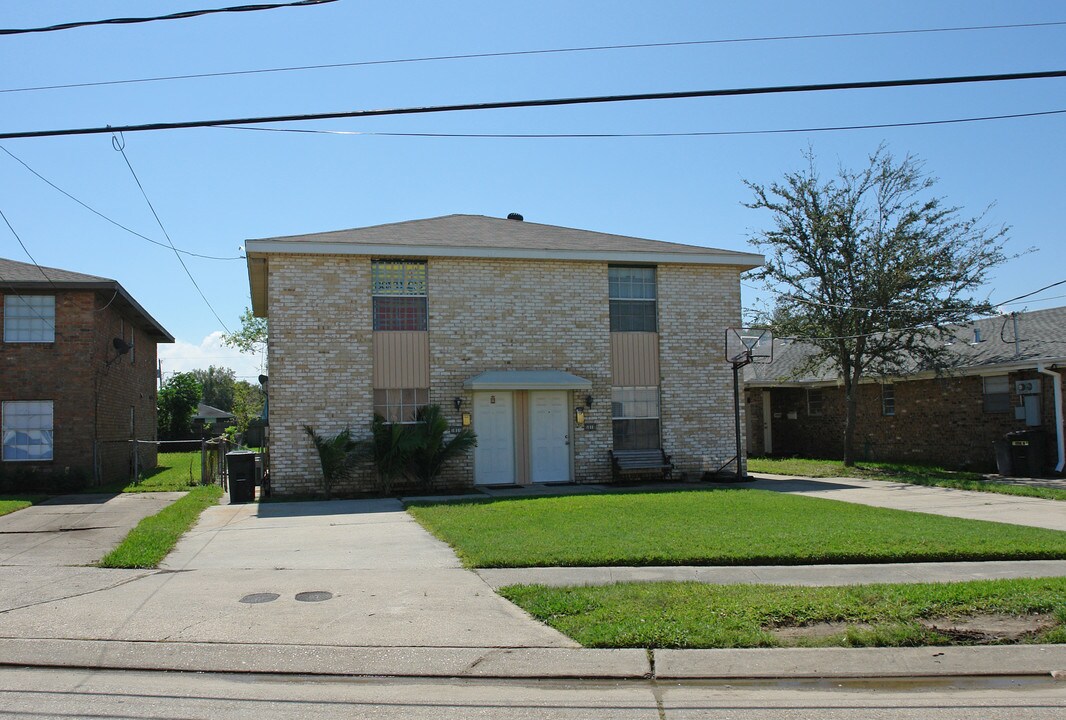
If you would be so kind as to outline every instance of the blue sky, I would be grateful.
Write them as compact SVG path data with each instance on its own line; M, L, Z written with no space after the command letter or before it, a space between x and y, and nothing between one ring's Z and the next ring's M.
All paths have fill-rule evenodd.
M1066 278L1061 245L1066 115L1044 117L928 127L745 136L589 139L476 139L284 134L219 128L127 134L124 149L176 246L199 253L235 257L244 239L323 231L456 213L502 216L515 210L531 221L739 250L770 218L742 206L750 197L741 180L769 182L802 164L802 151L812 146L825 170L860 165L882 141L897 155L913 153L940 179L939 192L974 214L993 203L988 222L1011 226L1009 251L1037 248L1000 269L983 293L997 301ZM537 2L438 2L374 3L344 0L315 7L0 37L0 89L259 68L580 46L1065 21L1066 7L1057 2ZM0 131L8 131L518 99L1066 69L1066 26L1038 28L724 44L384 65L0 94ZM599 133L761 130L932 120L1066 109L1066 78L991 84L670 101L314 122L286 127L370 132ZM217 347L219 324L171 253L93 216L0 152L0 206L38 263L117 279L181 342L161 350L166 372L222 363L254 377L257 361ZM157 241L166 242L121 156L105 136L8 140L0 144L57 185L102 213ZM219 0L80 2L58 1L0 4L0 28L235 5ZM233 329L249 298L244 262L187 258L187 265L223 322ZM0 225L0 256L27 261L13 235ZM1029 309L1066 303L1051 291ZM745 287L745 305L759 295Z

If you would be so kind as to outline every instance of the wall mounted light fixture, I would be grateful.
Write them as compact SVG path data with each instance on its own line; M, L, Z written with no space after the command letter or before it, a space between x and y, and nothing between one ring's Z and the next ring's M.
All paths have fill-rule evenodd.
M577 407L575 410L575 421L576 425L581 426L585 425L585 409L581 407Z
M463 403L463 398L459 396L455 396L453 400L454 407L458 411L460 410Z
M591 394L587 394L585 397L585 404L587 408L591 408L593 404L593 398Z

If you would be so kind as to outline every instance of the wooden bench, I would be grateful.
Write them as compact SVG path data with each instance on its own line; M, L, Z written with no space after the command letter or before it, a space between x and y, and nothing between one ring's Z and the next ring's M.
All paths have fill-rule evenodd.
M670 476L674 466L669 455L659 449L650 449L648 450L639 450L609 451L612 465L612 475L615 480L619 480L626 475L642 475L657 474L664 480Z

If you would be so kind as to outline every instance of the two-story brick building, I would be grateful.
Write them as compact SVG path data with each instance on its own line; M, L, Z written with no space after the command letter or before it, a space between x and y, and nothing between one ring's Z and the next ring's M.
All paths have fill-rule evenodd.
M76 473L92 483L128 477L132 460L130 439L156 440L157 342L173 342L173 337L135 301L119 283L111 279L13 261L0 258L0 322L4 331L0 344L0 411L2 426L2 450L0 472ZM156 458L155 446L141 445L138 458L142 467L154 467Z
M478 447L467 460L448 469L443 485L610 481L609 449L661 448L673 457L677 473L693 477L717 469L733 455L731 367L723 361L724 330L740 323L739 273L763 262L759 255L530 223L513 213L508 219L457 215L319 234L248 240L246 248L254 314L268 318L272 489L281 495L314 492L319 488L318 459L302 427L333 434L346 426L365 436L375 412L394 422L412 422L417 406L440 404L456 427L468 419L478 436ZM341 490L358 491L373 486L373 471L367 468Z

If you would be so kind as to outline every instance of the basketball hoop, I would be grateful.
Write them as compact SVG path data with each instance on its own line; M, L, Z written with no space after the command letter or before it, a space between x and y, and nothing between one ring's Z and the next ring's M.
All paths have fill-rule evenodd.
M739 377L741 368L751 363L771 363L773 356L773 332L765 328L728 328L726 332L725 345L725 358L732 366L734 383L734 405L736 444L736 454L733 460L736 464L736 481L746 481L752 479L747 476L746 459L743 454L740 412Z

